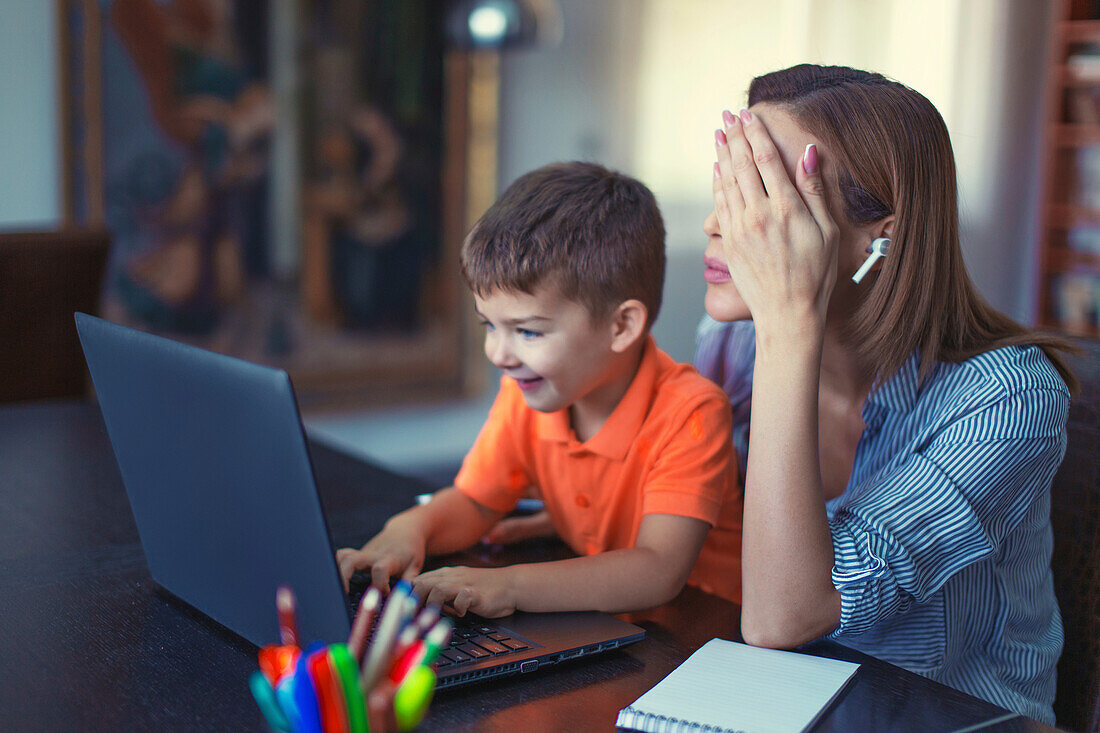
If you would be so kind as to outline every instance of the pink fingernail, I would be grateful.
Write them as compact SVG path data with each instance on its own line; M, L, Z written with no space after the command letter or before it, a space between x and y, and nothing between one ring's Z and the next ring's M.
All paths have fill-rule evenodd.
M804 169L807 174L813 174L817 172L818 166L818 159L816 145L812 143L806 146L803 158L803 165Z
M740 112L740 117L743 124L748 125L752 123L753 117L751 113L746 109L742 109Z
M714 176L715 180L720 178L720 170L719 165L716 161L713 165Z
M716 130L715 135L716 143L720 146L727 146L727 139L725 133L721 130Z
M728 110L724 110L722 113L722 117L726 127L728 129L736 124L737 118Z

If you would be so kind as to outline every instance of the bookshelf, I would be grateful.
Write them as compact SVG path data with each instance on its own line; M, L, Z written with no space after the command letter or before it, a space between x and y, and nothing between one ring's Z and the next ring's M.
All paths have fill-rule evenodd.
M1044 148L1044 175L1038 265L1038 325L1078 335L1100 337L1100 3L1095 0L1057 0L1059 5L1053 29Z

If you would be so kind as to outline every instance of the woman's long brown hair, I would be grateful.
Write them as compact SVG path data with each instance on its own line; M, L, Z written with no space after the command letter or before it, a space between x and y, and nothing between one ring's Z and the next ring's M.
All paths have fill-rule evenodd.
M958 362L1001 346L1039 346L1075 395L1079 386L1063 355L1077 350L1055 335L1030 330L992 308L975 290L965 268L960 245L955 162L946 125L935 107L921 94L881 75L844 67L803 64L757 77L750 85L748 104L771 103L790 113L804 130L818 137L835 157L835 176L849 221L859 226L895 215L891 249L855 312L848 335L864 362L877 366L880 380L895 374L916 349L921 357L921 377L926 376L937 361Z

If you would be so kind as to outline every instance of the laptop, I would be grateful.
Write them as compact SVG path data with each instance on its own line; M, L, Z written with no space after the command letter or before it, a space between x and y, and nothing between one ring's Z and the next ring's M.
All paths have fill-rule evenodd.
M354 608L344 591L318 492L290 378L285 371L222 355L77 313L76 326L152 577L163 589L257 646L279 641L274 599L277 586L288 585L297 595L299 632L304 640L346 641ZM445 650L439 659L438 687L448 687L502 675L530 672L561 661L613 649L645 638L644 629L599 612L516 614L503 618L465 623L459 618L452 650Z

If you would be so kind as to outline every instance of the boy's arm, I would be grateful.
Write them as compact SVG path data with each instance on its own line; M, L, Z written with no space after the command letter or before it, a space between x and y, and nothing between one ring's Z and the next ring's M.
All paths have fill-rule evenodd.
M382 531L360 549L344 548L337 551L337 561L346 588L352 574L359 571L369 571L372 576L372 584L387 591L389 578L399 575L410 580L419 573L427 554L444 554L461 550L475 543L491 527L502 518L503 514L480 504L452 486L437 492L427 504L409 509L389 519Z
M417 576L413 582L418 595L431 603L449 603L462 615L468 611L487 617L499 617L517 610L542 612L566 610L600 610L608 612L622 612L658 606L674 598L687 581L711 526L702 520L667 514L652 514L643 517L634 547L610 551L591 556L552 562L524 564L498 569L444 568Z

